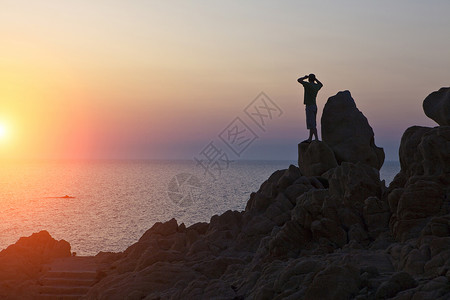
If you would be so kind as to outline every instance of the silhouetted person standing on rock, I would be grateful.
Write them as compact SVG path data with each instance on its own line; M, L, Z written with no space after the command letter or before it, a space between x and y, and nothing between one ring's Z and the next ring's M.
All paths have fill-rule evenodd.
M303 142L311 142L314 135L316 140L318 140L318 137L316 125L316 117L317 111L316 98L319 90L322 88L323 84L318 80L314 74L310 74L305 76L298 79L297 81L303 85L305 91L304 94L304 103L306 106L305 110L306 112L306 119L307 127L310 131L308 139ZM308 79L309 82L306 82L305 79Z

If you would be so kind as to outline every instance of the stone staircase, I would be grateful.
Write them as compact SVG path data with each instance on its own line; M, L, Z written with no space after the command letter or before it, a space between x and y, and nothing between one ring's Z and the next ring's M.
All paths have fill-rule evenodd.
M94 257L71 257L54 260L51 264L45 266L44 271L39 281L40 284L39 293L36 298L40 300L66 300L79 299L87 294L88 290L96 281L98 267Z

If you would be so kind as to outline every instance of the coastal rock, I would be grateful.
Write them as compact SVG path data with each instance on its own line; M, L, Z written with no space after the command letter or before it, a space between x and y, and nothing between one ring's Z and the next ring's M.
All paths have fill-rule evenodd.
M444 87L436 91L433 92L426 97L423 102L423 109L425 113L428 117L432 119L442 126L450 126L450 87Z
M374 239L381 233L386 231L389 227L389 222L391 214L390 212L388 203L379 199L379 198L372 196L373 197L368 197L365 201L363 209L363 216L365 224L366 224L368 233L371 238Z
M424 175L424 170L422 162L423 161L423 157L419 149L419 145L421 142L424 135L434 129L427 127L414 126L410 127L403 133L399 149L399 156L401 168L401 172L408 178L415 175Z
M302 174L299 168L293 165L290 165L289 167L280 178L278 181L278 188L279 190L283 190L285 189L292 184L295 180L299 178Z
M431 217L441 213L441 209L443 208L444 196L444 191L442 187L435 182L418 178L416 180L408 185L402 193L398 202L396 209L391 218L391 226L395 237L399 240L403 241L409 238L418 237L419 234Z
M413 278L408 273L404 272L400 272L395 274L387 281L380 285L375 295L376 299L385 299L390 298L396 295L401 291L415 287L417 284Z
M304 154L299 168L292 165L287 169L274 172L250 198L243 212L229 211L211 218L209 223L198 223L186 228L174 220L156 225L111 264L111 268L103 271L107 275L89 290L87 299L160 298L271 299L383 299L389 297L410 297L419 292L426 300L437 296L445 298L449 293L446 288L450 272L450 211L447 202L449 192L446 127L432 129L412 129L405 132L401 148L402 170L388 190L381 181L376 167L364 161L331 163L327 157L335 156L325 143L299 144L299 151ZM420 276L428 276L426 281Z
M375 169L367 165L360 162L356 163L351 163L345 162L336 168L330 170L322 176L327 179L329 184L329 193L332 195L341 199L344 204L348 206L357 207L362 209L364 202L368 197L375 196L381 199L382 185L379 176L379 172Z
M336 159L332 150L328 147L326 143L319 141L313 141L310 143L303 142L298 144L298 163L300 170L303 175L310 176L319 176L338 165Z
M390 222L390 226L396 239L403 241L407 239L417 237L433 216L445 215L449 211L450 183L450 141L450 126L443 126L432 128L414 126L407 129L402 137L399 152L401 170L389 187L388 201L392 215Z
M70 244L63 240L58 241L52 238L47 231L42 231L38 233L34 233L29 237L22 237L14 244L0 252L0 280L16 278L31 277L37 274L41 265L55 258L67 257L71 256L70 248Z
M438 176L442 175L447 176L450 174L450 126L443 126L435 128L424 134L418 147L422 155L423 159L422 163L424 171L424 175L429 176Z
M374 197L378 200L381 196L381 184L377 170L371 167L361 163L354 164L345 162L323 174L329 185L328 189L313 189L298 197L296 205L292 210L292 220L298 222L298 226L292 226L282 229L278 235L290 236L283 231L294 227L298 232L302 232L303 237L309 237L318 244L327 246L321 248L326 251L336 248L340 248L352 240L358 243L367 243L369 237L364 219L364 208L366 208L366 218L370 224L370 231L373 238L384 230L388 229L387 224L389 217L389 210L386 202L380 200L375 204L364 201L368 198ZM283 249L290 249L287 245ZM383 222L379 224L380 217Z
M373 133L365 118L357 109L349 93L343 92L335 96L342 99L329 101L328 110L325 120L336 122L328 138L337 140L333 148L322 141L299 145L299 168L293 165L273 173L250 197L243 212L229 210L212 217L209 222L197 223L187 227L174 219L157 223L124 252L116 254L98 254L103 258L102 275L88 293L85 299L369 299L450 299L450 194L449 125L434 128L410 127L403 136L400 148L401 170L388 189L380 180L378 168L383 164L379 150L373 143ZM359 150L352 157L333 160L339 151L354 146ZM24 278L8 296L26 286L33 286L35 280ZM2 282L0 277L0 299L8 283ZM341 145L338 138L341 133L345 144ZM0 254L0 275L3 266ZM355 141L349 140L352 135L357 136Z
M323 271L318 272L314 277L312 284L308 288L305 295L305 299L350 299L352 295L357 294L359 283L359 272L355 267L350 265L338 266L327 266Z
M305 228L310 229L313 221L319 220L323 216L328 217L329 219L337 221L336 204L331 202L327 202L329 194L327 190L312 190L306 193L305 193L297 199L297 204L292 211L292 219L298 222L301 226Z
M67 257L71 256L70 248L70 244L63 240L58 241L52 238L47 231L42 231L38 233L34 233L28 237L22 237L14 244L8 247L0 252L0 299L31 299L33 294L37 293L38 287L38 277L43 265L51 261L56 258Z
M245 211L248 212L260 211L264 211L270 204L272 198L278 194L278 183L282 176L289 177L289 175L285 176L285 174L290 172L286 169L282 169L284 170L279 170L274 172L267 180L262 183L259 189L256 193L254 192L250 194L250 198L246 205ZM287 180L291 181L293 179L283 179L283 181L287 181Z
M329 98L324 108L321 120L322 134L323 141L333 150L338 164L345 162L352 162L354 163L361 162L379 170L383 164L385 156L383 149L376 146L374 140L374 133L368 122L366 117L358 109L349 91L342 91Z
M314 220L311 224L311 229L314 240L320 241L321 239L325 239L330 242L334 244L338 247L342 247L347 241L347 236L346 232L342 229L336 221L326 218L321 218L318 220Z
M283 226L270 241L269 248L271 255L278 257L288 256L293 257L297 255L300 251L303 248L311 241L312 237L311 230L306 229L298 222L293 220L286 222Z
M414 176L424 176L422 175L437 176L450 173L450 126L444 126L432 128L425 127L413 126L406 130L402 137L399 150L399 154L401 169L401 174L407 178Z

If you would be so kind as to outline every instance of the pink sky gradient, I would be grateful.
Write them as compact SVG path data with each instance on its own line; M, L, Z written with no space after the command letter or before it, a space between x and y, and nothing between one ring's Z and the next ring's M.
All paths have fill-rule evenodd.
M275 119L243 155L243 159L296 159L297 143L307 137L304 112L302 87L295 81L298 77L314 72L324 85L317 98L320 112L327 99L342 90L350 90L358 106L374 129L376 145L385 148L387 160L396 160L400 137L405 129L412 125L437 126L422 111L422 101L429 93L450 84L450 25L448 1L434 1L432 5L419 1L351 1L333 2L287 1L281 4L270 1L250 1L242 4L211 1L207 3L175 1L168 2L78 1L0 1L0 54L0 122L10 130L8 139L0 140L0 158L191 158L220 133L263 90L285 111L280 118Z

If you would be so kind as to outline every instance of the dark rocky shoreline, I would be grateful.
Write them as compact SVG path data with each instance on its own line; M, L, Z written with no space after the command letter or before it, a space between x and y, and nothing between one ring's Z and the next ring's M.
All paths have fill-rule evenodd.
M427 97L424 108L426 114L434 117L440 126L432 128L414 126L407 129L402 138L399 153L401 170L387 188L378 173L384 161L384 151L375 145L374 134L366 118L357 108L348 91L341 92L329 99L324 109L322 124L323 142L299 143L299 167L292 165L287 169L274 172L250 198L244 211L230 211L212 217L209 223L198 223L188 227L173 219L164 223L157 223L142 236L139 241L120 253L99 253L96 257L103 266L96 282L89 290L86 299L437 299L450 299L450 128L449 124L450 88L444 88ZM22 292L31 297L39 284L39 266L55 257L70 256L70 245L65 241L56 242L46 233L42 233L25 239L0 252L0 298L13 299ZM28 239L34 243L23 244Z

